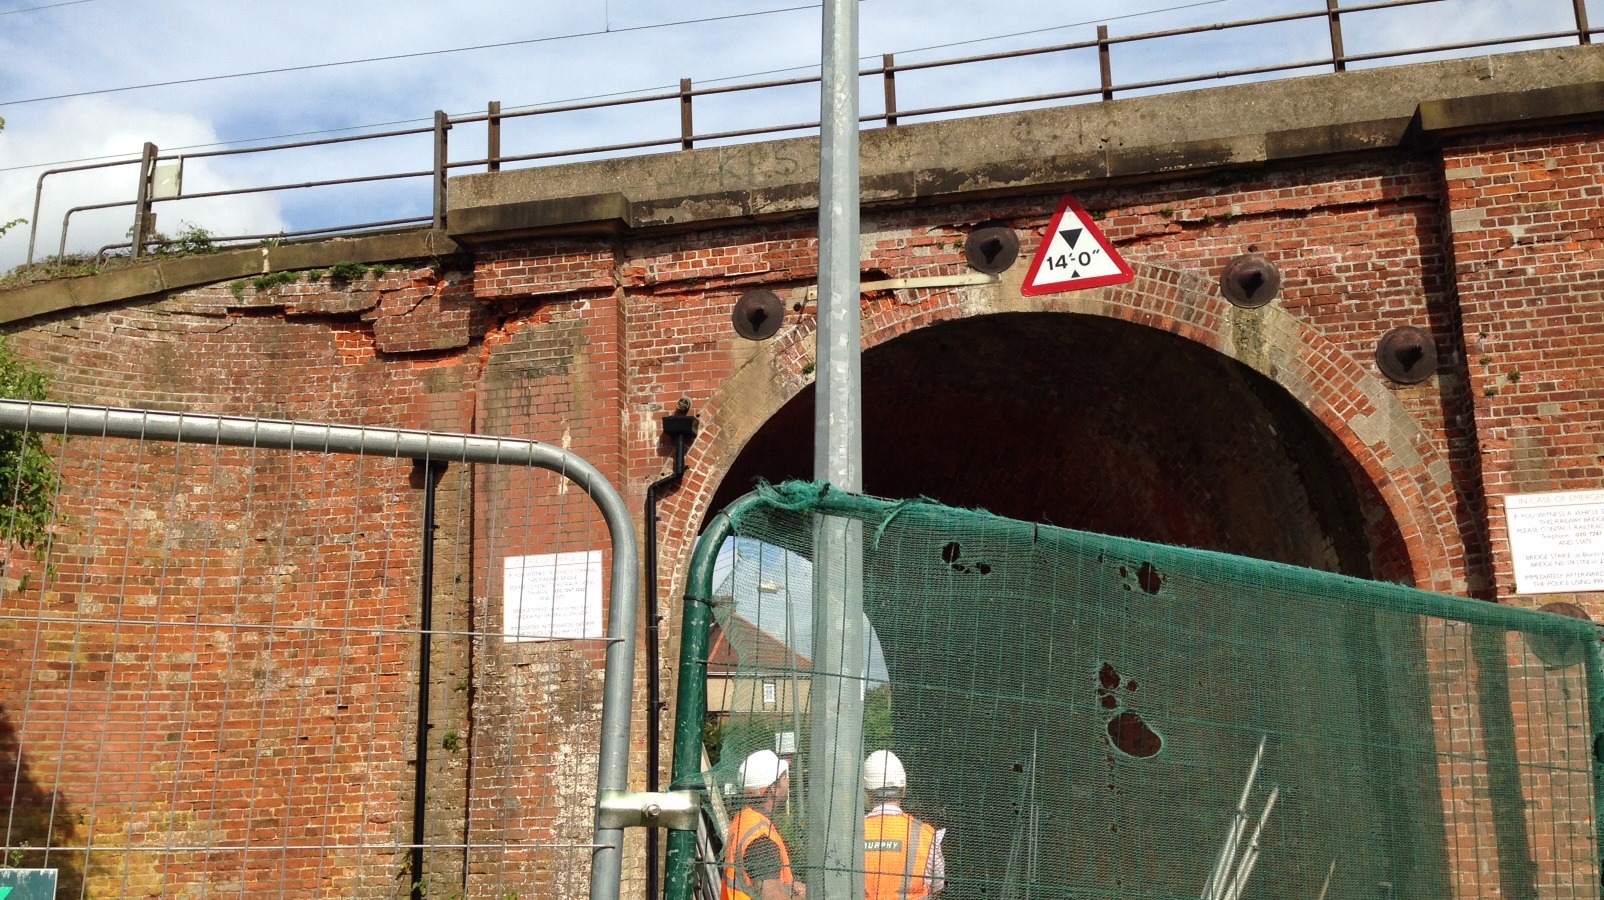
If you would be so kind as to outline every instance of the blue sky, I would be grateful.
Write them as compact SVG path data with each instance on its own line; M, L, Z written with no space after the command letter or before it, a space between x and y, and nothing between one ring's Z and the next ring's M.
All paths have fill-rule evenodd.
M0 0L0 201L0 222L31 216L36 179L44 169L76 160L136 154L147 140L167 150L290 135L325 136L425 124L435 109L464 115L498 99L506 109L669 89L688 76L698 84L779 78L818 69L821 9L802 0L704 0L696 5L653 0L573 0L567 3L467 0L449 4L394 0ZM1007 7L954 0L860 0L860 49L867 65L891 51L904 63L1090 39L1101 20L1115 36L1324 8L1326 0L1050 0ZM427 184L415 181L323 192L280 192L158 205L159 229L173 233L189 223L222 233L264 233L323 225L332 215L395 218L428 213ZM1513 29L1534 32L1571 27L1571 0L1441 0L1421 6L1344 18L1349 53L1430 42L1445 43ZM1323 21L1264 28L1250 39L1235 31L1115 48L1115 78L1123 82L1208 73L1269 60L1316 58L1328 51ZM429 167L427 137L188 163L183 178L186 193ZM1095 84L1095 57L1082 54L904 74L898 78L903 109L1007 94L1018 96ZM667 103L606 113L568 114L508 125L503 148L510 153L673 135L678 109ZM816 119L816 87L800 87L754 97L702 98L696 108L698 131ZM57 176L47 181L39 253L54 252L65 208L133 198L133 168ZM84 251L124 239L132 213L119 209L74 215L68 250ZM482 155L483 132L467 126L452 132L455 159ZM0 238L0 272L20 262L26 250L26 228ZM878 81L863 81L863 110L878 110ZM1589 0L1593 23L1604 23L1604 0ZM299 71L233 77L242 73L307 66ZM408 55L426 55L342 65L328 63Z

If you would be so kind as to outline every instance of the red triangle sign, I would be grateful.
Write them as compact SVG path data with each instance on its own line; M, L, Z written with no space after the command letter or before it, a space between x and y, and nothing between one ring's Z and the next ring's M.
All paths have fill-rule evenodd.
M1134 279L1134 273L1074 198L1066 195L1060 203L1022 285L1021 294L1034 295L1077 290L1124 283Z

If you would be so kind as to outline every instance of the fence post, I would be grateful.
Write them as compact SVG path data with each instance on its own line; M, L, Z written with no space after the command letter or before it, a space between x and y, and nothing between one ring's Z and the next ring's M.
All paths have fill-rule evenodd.
M1106 101L1113 99L1113 86L1112 82L1110 50L1108 41L1109 33L1106 25L1098 25L1097 33L1102 99Z
M682 615L680 662L676 694L670 790L704 790L701 765L702 729L707 709L707 664L711 626L714 621L712 604L713 576L719 550L733 532L735 519L758 500L755 492L742 496L715 517L695 545L686 582ZM663 900L692 900L697 860L697 833L690 830L671 830L667 838Z
M885 119L886 125L890 127L897 126L894 54L883 54L882 69L883 75Z
M1335 72L1342 72L1346 69L1345 56L1339 16L1339 8L1340 0L1327 0L1327 10L1332 52L1332 60Z
M501 105L499 101L491 101L488 108L487 129L487 172L500 172L501 134Z
M135 215L131 237L131 258L139 258L145 255L145 245L154 231L154 216L152 212L151 188L153 175L158 149L153 143L146 142L143 148L139 168L139 177L135 207Z
M693 148L693 134L694 136L692 105L693 97L692 92L692 80L684 77L680 82L680 104L681 138L682 150L688 150Z
M1586 0L1572 0L1580 45L1586 45L1591 43L1591 37L1586 6Z
M444 229L446 218L448 154L447 134L451 126L448 115L442 110L436 110L434 120L433 229Z

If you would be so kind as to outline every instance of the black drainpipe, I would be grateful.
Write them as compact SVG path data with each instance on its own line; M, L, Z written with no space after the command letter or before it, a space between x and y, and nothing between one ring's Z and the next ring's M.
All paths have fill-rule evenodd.
M435 508L436 486L446 467L446 463L423 459L414 461L414 475L421 475L424 490L423 541L421 560L421 580L419 673L412 844L410 862L411 900L422 900L425 896L423 861L426 815L431 641L432 625L432 594L434 559Z
M648 625L646 655L648 701L647 710L647 738L646 791L659 791L661 713L660 654L660 623L662 619L657 607L657 504L660 497L679 485L685 471L685 451L695 437L696 419L688 414L690 402L682 398L676 406L676 414L662 417L663 437L674 441L673 471L648 487L645 509L644 569L645 601ZM660 892L658 863L661 833L654 827L646 831L646 873L645 900L657 900Z

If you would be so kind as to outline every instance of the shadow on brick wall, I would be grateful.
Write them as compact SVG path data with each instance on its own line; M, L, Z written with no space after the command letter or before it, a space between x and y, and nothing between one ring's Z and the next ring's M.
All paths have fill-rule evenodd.
M5 820L0 821L0 865L23 868L48 867L57 869L57 896L81 896L83 884L82 852L69 850L53 850L47 854L45 848L73 847L78 841L78 813L60 791L46 788L36 780L6 708L0 705L0 800L4 801Z

